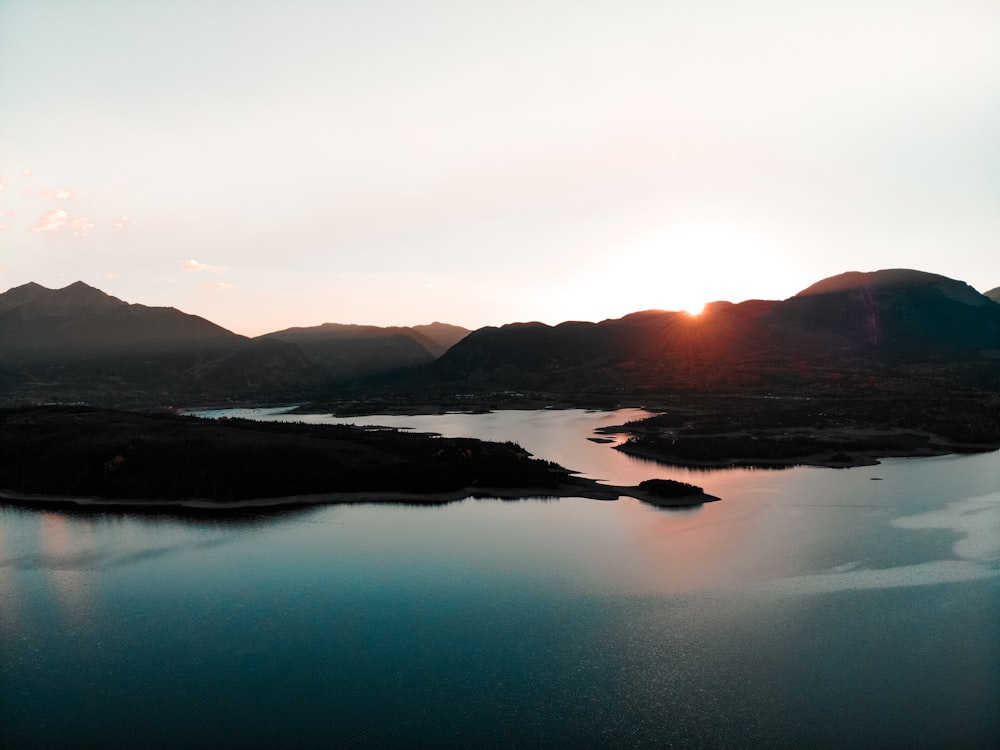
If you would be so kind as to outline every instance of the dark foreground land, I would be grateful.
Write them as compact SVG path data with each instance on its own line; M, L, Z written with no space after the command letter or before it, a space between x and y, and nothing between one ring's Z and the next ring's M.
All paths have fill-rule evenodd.
M747 466L782 467L801 465L843 467L877 464L880 457L914 457L991 451L1000 448L1000 397L988 394L944 397L910 396L895 394L882 396L830 397L696 396L658 405L662 414L603 431L632 433L630 439L616 448L624 452L678 466L705 467Z
M718 499L695 491L665 500L637 488L612 487L574 476L570 471L550 462L534 459L518 445L346 425L312 425L229 419L214 421L169 414L143 414L82 407L50 406L0 410L0 500L22 503L50 503L155 507L161 505L212 508L373 501L440 503L477 495L502 498L580 496L612 500L624 493L661 504L690 505Z
M864 392L844 387L840 391L815 393L803 388L779 395L745 394L710 394L692 391L663 394L566 395L554 393L508 391L427 399L409 396L333 401L299 407L303 413L329 411L336 415L444 413L448 411L483 412L499 409L585 408L600 409L642 407L658 415L598 431L608 434L630 433L630 440L615 447L629 454L676 466L715 468L742 466L779 468L806 465L842 468L877 464L880 458L930 456L991 451L1000 448L1000 393L987 390L949 388L938 384Z

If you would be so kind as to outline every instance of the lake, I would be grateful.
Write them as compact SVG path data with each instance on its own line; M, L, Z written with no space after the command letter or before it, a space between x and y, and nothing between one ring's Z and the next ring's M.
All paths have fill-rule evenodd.
M631 484L655 476L694 482L723 501L685 510L663 510L632 500L469 500L444 506L367 505L322 507L219 517L43 511L0 506L0 742L3 748L332 747L533 747L996 748L1000 740L1000 453L921 459L892 459L872 468L690 471L641 461L589 440L595 428L641 416L643 412L567 410L338 420L518 442L534 454L608 483ZM325 416L289 416L281 410L229 411L256 418L337 421Z

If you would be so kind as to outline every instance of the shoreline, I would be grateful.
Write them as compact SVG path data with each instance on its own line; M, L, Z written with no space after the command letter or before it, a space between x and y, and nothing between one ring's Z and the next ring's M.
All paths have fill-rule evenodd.
M807 454L795 457L769 459L732 457L713 459L684 459L671 456L653 449L645 449L624 442L612 448L634 457L652 461L667 466L681 468L704 469L753 468L780 470L804 466L822 468L845 469L880 465L883 458L928 458L951 455L965 455L994 452L1000 449L996 447L972 445L930 447L920 451L874 451L850 453L850 445L844 445L845 460L836 460L829 455L817 454Z
M948 454L946 452L915 455L878 455L854 455L847 461L834 461L827 457L812 455L783 459L761 459L733 458L696 460L673 458L653 450L646 450L623 443L612 448L631 456L678 468L709 469L750 468L773 469L777 470L794 468L803 466L841 469L880 465L880 458L928 457Z
M424 494L395 491L369 491L335 492L229 501L218 501L207 498L155 499L85 497L65 495L40 495L0 489L0 504L57 508L86 508L133 511L168 511L172 510L217 511L290 508L327 505L389 504L416 505L441 505L471 499L492 499L507 501L576 497L601 501L615 501L622 497L631 497L650 504L663 507L691 507L721 499L707 493L669 498L660 497L633 487L600 484L591 480L579 480L581 484L561 484L553 488L531 487L515 488L468 487L451 491Z

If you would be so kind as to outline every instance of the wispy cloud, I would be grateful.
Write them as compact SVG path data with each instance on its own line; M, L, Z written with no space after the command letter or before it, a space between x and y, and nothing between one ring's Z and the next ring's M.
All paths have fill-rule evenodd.
M186 270L193 271L216 272L226 271L226 268L200 262L194 259L188 259L190 260L180 261L181 267Z
M28 178L32 177L32 170L29 168L25 168L21 170L20 175L23 178Z
M120 275L116 273L112 272L109 272L104 274L104 278L110 280L115 280L121 277L120 276Z
M64 227L69 221L69 215L65 210L59 209L54 209L45 213L34 226L32 231L39 232L55 231Z
M68 224L72 230L74 235L79 236L86 236L96 225L87 217L80 217L73 220Z
M233 284L226 282L214 282L202 286L203 289L212 291L221 290L227 290L233 288Z
M56 200L70 200L76 198L76 192L70 189L62 188L58 188L56 189L44 190L39 194L44 197Z

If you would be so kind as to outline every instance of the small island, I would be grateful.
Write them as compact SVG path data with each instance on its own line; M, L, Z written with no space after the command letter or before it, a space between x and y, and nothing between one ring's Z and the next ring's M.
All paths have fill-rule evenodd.
M669 498L685 497L704 494L703 488L698 486L687 483L669 479L654 479L643 480L638 486L641 490L660 497Z
M43 406L0 410L0 502L45 506L60 505L112 507L146 510L164 509L223 510L238 508L368 502L439 504L473 497L516 498L573 496L612 501L624 494L646 499L646 489L606 485L580 477L557 464L534 458L517 444L404 432L388 428L225 419L209 420L170 413L136 413L77 406ZM672 498L672 504L698 504L715 498L705 495Z
M695 506L720 499L705 493L702 487L691 484L670 479L653 478L642 481L633 491L627 493L641 501L654 506L672 508L691 506Z

